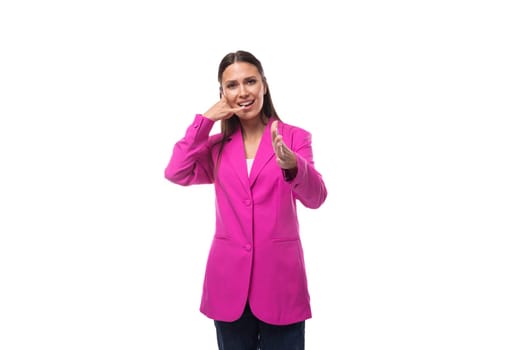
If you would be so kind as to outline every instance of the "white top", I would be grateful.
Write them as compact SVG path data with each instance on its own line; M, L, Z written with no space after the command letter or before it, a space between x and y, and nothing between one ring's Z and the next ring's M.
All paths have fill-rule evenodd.
M248 175L250 174L251 168L253 164L254 159L250 159L248 158L246 159L247 163Z

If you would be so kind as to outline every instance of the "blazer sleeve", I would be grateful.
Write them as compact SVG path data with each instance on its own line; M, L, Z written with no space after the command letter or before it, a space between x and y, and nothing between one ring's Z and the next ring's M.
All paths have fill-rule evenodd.
M209 135L214 124L213 121L197 113L192 123L187 129L184 137L174 144L171 157L165 169L164 174L165 178L174 183L184 186L195 184L204 184L213 182L213 167L209 142L210 137Z
M295 152L297 160L297 174L289 183L295 196L305 207L315 209L321 206L327 198L327 190L321 174L316 169L314 165L311 137L311 133L298 128L294 134L292 144L292 150Z

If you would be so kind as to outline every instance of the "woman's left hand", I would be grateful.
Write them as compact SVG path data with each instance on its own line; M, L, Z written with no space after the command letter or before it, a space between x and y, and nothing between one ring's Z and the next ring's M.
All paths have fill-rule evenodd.
M282 136L278 132L278 121L273 121L271 125L272 143L278 165L283 169L292 169L297 167L297 161L295 153L289 149L283 141Z

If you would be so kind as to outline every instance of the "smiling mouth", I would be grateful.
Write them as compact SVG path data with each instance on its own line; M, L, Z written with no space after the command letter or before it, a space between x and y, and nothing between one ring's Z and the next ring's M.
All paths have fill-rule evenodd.
M245 108L250 106L255 102L253 99L252 101L240 103L238 105L241 107Z

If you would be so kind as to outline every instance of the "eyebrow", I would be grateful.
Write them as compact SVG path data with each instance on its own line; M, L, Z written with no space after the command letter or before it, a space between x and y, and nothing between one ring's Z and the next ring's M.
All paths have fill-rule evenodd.
M252 76L250 76L243 79L245 81L251 79L256 79L258 78L254 75ZM226 84L234 82L237 82L237 80L228 80L224 82Z

